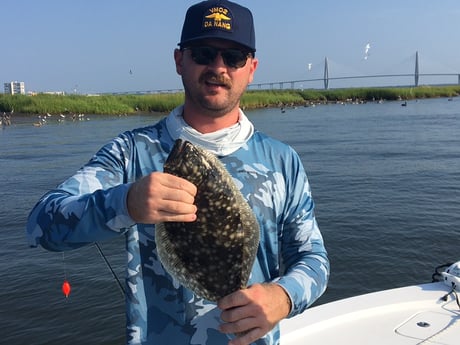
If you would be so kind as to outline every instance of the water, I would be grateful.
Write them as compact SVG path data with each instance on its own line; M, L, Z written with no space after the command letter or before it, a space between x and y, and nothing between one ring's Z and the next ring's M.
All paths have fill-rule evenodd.
M278 109L266 109L247 112L257 128L290 144L299 152L308 173L316 203L316 214L330 254L332 273L328 291L317 303L321 303L378 290L428 282L436 265L459 260L460 225L460 100L433 99L409 102L405 108L398 102L356 105L334 105L289 109L284 114ZM42 344L82 343L89 344L124 344L124 300L111 274L94 246L63 254L27 248L24 231L27 214L41 195L77 170L105 142L124 130L146 125L158 120L159 116L148 115L132 117L92 116L90 121L57 123L56 119L50 118L47 125L38 128L31 125L36 119L13 118L15 124L0 131L0 178L2 182L0 202L0 270L3 276L0 292L0 323L2 327L1 343ZM117 273L122 277L125 258L122 239L100 244ZM68 300L63 295L60 288L65 277L70 280L73 289Z

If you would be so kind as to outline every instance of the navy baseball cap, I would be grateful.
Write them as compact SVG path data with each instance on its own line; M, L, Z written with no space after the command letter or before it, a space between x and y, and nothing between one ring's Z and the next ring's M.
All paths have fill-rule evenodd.
M251 11L247 8L233 2L225 0L206 0L192 6L187 10L181 36L180 47L184 47L194 41L210 38L214 38L228 40L242 45L248 48L254 53L256 51L255 42L255 32L253 18Z

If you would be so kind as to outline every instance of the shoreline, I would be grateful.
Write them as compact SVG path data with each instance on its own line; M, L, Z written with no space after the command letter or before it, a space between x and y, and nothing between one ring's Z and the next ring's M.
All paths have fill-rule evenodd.
M24 116L37 115L58 115L81 114L104 115L128 115L157 113L161 114L168 113L177 106L183 103L184 93L168 94L122 95L102 95L98 96L76 95L59 95L39 94L31 96L21 95L10 95L0 94L0 114L20 114ZM280 108L292 106L311 106L321 104L352 104L372 102L395 101L408 101L413 99L436 98L451 98L460 96L460 85L452 85L448 86L424 86L400 88L375 87L335 89L328 90L310 89L299 90L295 89L277 90L247 90L242 98L241 109Z

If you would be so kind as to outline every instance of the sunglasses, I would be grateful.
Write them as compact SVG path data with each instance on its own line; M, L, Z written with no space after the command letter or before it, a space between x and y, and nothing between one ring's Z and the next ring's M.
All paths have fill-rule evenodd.
M210 46L191 46L183 48L183 50L190 50L192 59L196 64L201 65L208 65L214 61L220 51L220 53L225 65L232 68L240 68L244 67L246 63L248 58L252 56L252 54L250 51L237 49L235 48L223 49Z

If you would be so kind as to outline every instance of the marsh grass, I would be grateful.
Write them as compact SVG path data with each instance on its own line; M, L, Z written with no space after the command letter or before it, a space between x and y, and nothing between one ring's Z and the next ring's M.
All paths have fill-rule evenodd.
M101 95L97 96L75 95L68 95L64 96L58 95L40 94L32 96L20 95L10 95L0 94L0 112L13 112L27 114L49 114L72 113L99 114L126 114L154 112L167 113L184 101L184 93L167 93L163 94L135 95ZM337 102L390 100L407 100L419 98L454 97L460 95L460 84L451 86L424 86L405 88L355 88L324 90L309 89L303 90L248 90L243 96L241 103L242 108L252 108L275 107L306 104L314 102Z

